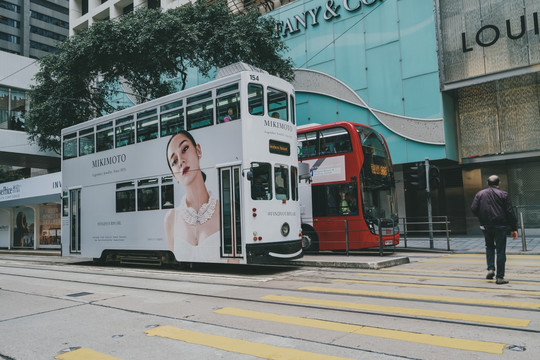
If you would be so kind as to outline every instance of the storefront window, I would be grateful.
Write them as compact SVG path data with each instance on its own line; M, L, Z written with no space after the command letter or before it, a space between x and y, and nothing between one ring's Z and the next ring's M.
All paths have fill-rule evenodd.
M40 228L40 236L39 247L60 246L61 244L61 219L60 221L61 205L59 204L53 204L51 205L42 205L40 209L40 217L41 221Z
M22 207L16 209L15 214L15 223L13 243L14 248L34 248L34 210L29 207Z

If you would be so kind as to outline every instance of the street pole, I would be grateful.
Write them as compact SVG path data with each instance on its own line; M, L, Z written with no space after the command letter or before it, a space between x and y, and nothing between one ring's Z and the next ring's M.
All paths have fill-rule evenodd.
M434 248L433 234L432 211L431 201L430 186L430 167L429 158L425 157L425 165L426 187L426 197L427 201L428 221L429 232L430 244L430 249Z

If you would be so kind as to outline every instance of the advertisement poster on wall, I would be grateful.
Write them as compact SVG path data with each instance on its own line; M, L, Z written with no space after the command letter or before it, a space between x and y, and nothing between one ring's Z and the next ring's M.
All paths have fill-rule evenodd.
M16 219L14 231L13 247L18 248L34 248L34 210L29 207L22 207L15 210L15 219Z

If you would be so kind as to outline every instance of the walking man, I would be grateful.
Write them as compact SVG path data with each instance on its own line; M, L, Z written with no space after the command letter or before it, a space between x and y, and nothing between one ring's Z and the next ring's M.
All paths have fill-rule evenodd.
M499 189L501 182L497 175L491 175L488 179L488 188L479 191L475 196L471 206L472 213L479 219L485 239L487 267L488 273L485 279L492 279L496 274L496 284L506 284L509 282L504 279L505 272L507 231L510 230L513 240L516 240L518 236L517 227L517 219L513 210L511 201L508 193ZM495 250L497 255L496 268L495 267Z

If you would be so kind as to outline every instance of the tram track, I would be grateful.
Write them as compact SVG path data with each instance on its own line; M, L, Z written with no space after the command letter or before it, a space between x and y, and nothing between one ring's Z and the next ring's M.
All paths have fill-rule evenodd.
M356 310L304 304L297 304L288 302L270 301L262 299L247 299L243 297L209 294L192 291L183 291L163 289L156 287L120 285L116 283L77 280L58 277L54 278L43 276L14 274L1 271L0 275L71 283L75 283L83 285L100 286L161 293L198 297L211 298L218 300L233 301L263 305L290 307L307 308L319 311L380 316L412 320L443 323L473 327L485 327L503 330L533 333L540 333L540 330L498 325L477 323L421 316L411 316L399 314L391 314L380 312ZM217 283L208 281L199 281L179 279L160 278L136 275L99 273L99 275L113 278L130 278L140 280L150 280L154 281L179 282L201 285L210 285L227 286L246 289L254 289L268 291L275 291L306 295L305 291L300 289L286 289L275 287L261 287L244 284ZM94 275L95 273L88 271L75 271L64 269L46 269L51 272L82 275ZM39 271L44 268L36 267L11 266L2 264L0 268L7 268ZM457 304L449 302L417 300L411 299L413 303L429 302L440 304L447 304L473 306L479 306L474 304ZM392 300L403 300L398 297L392 298L377 296L360 296L366 298ZM529 311L531 310L513 307L491 306L495 308L514 310ZM98 301L82 301L82 303L100 306L109 307L108 305L99 304ZM315 290L306 293L313 294L333 295L325 292L319 292ZM184 275L189 276L195 275L204 276L199 273L190 273ZM66 300L66 296L57 296L54 298ZM69 299L80 303L80 300ZM118 310L123 308L110 307ZM28 292L29 295L36 295ZM157 314L150 315L161 316Z

